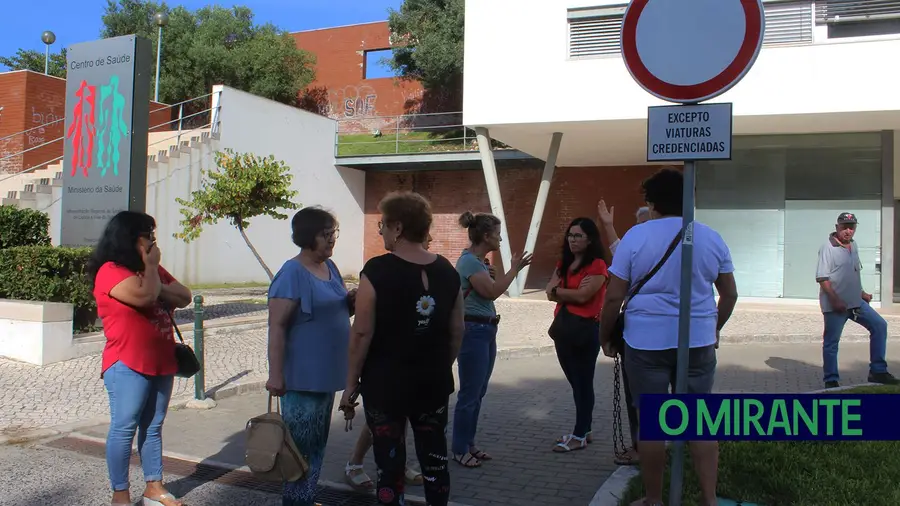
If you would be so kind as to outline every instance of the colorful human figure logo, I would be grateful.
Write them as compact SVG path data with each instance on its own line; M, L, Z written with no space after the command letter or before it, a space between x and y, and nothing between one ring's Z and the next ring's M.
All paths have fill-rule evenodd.
M96 134L95 119L96 87L88 85L86 81L82 81L79 88L75 94L77 101L73 109L73 120L65 136L71 140L73 148L71 164L71 175L75 176L78 168L82 168L83 176L88 177L88 171L93 162L94 139Z
M120 78L114 75L110 77L109 82L99 87L99 101L97 86L90 85L84 80L75 94L76 102L73 108L73 119L65 137L71 140L73 149L71 175L75 176L80 168L84 177L88 177L96 158L101 178L112 168L113 175L119 175L120 151L121 141L128 135L128 127L124 118L126 102L125 97L119 90Z
M124 118L125 98L119 90L119 77L114 75L110 79L109 83L100 87L100 104L98 125L99 129L98 156L98 165L101 169L101 177L106 175L108 169L112 168L113 174L118 175L120 156L119 146L123 137L127 135L127 129Z

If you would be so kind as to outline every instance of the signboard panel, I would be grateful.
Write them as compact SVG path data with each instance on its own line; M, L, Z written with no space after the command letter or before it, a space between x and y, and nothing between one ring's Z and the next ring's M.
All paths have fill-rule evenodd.
M67 246L94 246L110 218L122 210L145 211L151 48L150 41L131 35L77 44L69 47L67 53L66 111L63 168L63 193L61 199L61 244Z
M671 161L720 160L730 160L732 140L732 103L717 103L715 104L660 106L648 108L647 158L648 162Z

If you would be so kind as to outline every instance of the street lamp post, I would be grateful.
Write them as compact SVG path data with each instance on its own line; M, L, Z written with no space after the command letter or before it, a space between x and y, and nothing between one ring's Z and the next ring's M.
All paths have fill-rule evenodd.
M160 68L161 59L162 41L163 27L167 25L169 20L168 14L164 12L158 12L154 17L155 22L158 27L158 38L157 53L155 87L154 101L159 103L159 90Z
M41 39L45 45L45 67L44 72L46 76L49 72L49 58L50 46L55 42L56 38L55 34L51 31L44 31L42 34Z

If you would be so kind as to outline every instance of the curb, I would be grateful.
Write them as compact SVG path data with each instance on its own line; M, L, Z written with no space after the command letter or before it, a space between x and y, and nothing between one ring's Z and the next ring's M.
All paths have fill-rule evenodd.
M603 483L597 491L588 506L618 506L621 499L631 480L635 477L639 475L639 466L619 466ZM849 385L833 388L810 391L803 393L810 394L829 392L836 392L864 386L878 386L878 384L872 383L863 383L861 384Z

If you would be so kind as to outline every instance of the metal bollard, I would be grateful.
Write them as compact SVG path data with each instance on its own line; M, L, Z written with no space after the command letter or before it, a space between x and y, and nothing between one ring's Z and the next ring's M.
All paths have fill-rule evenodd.
M194 298L194 352L200 364L200 368L195 377L195 400L205 400L205 381L204 374L205 370L204 347L203 341L204 339L204 315L203 302L204 300L202 295L196 295Z

